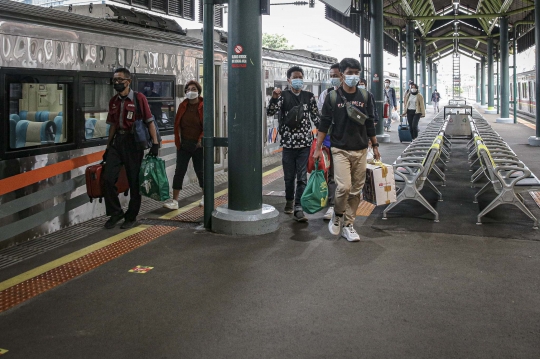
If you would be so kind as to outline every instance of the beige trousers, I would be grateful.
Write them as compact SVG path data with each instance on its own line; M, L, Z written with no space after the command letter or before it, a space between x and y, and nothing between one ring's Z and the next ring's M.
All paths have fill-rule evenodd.
M367 149L355 151L348 151L332 147L332 151L334 171L334 179L337 185L335 195L335 204L334 209L336 214L344 214L344 225L354 224L357 209L361 200L361 194L365 181L366 175L367 153Z

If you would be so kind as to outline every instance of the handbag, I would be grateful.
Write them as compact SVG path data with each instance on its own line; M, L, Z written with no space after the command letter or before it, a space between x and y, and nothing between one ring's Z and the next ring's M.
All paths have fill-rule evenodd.
M140 150L144 150L148 149L152 147L153 143L150 133L149 134L148 124L144 122L140 115L138 114L142 114L137 97L138 92L134 91L134 96L133 100L136 110L136 119L133 124L132 129L137 147ZM155 118L152 116L155 126L156 135L159 143L161 143L161 138L158 127L155 123Z
M364 125L366 121L369 117L363 113L360 109L355 106L348 101L347 100L341 91L341 87L336 91L332 91L330 94L330 99L333 109L336 103L338 92L346 107L348 118L357 124ZM369 97L366 91L362 89L358 89L362 97L364 104L365 102L365 97ZM366 94L363 93L366 92Z

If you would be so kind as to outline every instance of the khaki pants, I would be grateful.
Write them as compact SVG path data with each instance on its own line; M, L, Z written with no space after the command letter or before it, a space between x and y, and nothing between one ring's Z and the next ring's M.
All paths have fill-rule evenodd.
M347 225L354 223L357 209L361 200L361 192L365 182L366 175L367 153L367 149L355 151L348 151L335 148L331 148L334 168L334 179L337 185L335 195L335 204L334 209L336 214L344 214L344 224Z

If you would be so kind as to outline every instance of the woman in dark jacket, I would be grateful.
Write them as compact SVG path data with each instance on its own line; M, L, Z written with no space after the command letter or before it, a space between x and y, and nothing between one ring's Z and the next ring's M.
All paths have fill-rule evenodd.
M203 188L203 150L202 146L203 128L203 98L201 97L202 87L197 81L191 80L185 86L185 99L179 106L175 119L174 128L175 143L177 150L176 168L173 180L173 198L165 203L164 207L171 209L178 209L178 196L182 188L183 181L188 168L189 160L193 159L193 166L199 182L199 186ZM202 206L203 200L200 201Z

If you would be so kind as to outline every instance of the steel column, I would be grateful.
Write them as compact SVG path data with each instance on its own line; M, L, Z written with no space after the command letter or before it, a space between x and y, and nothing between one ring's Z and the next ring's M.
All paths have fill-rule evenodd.
M360 7L358 16L359 16L359 27L360 47L359 53L361 67L360 72L360 78L365 78L365 21L365 12L364 14L365 6L365 0L359 0L359 7Z
M536 137L533 136L529 138L529 145L540 146L540 82L540 51L538 51L538 44L540 44L540 7L539 0L535 0L536 5L534 10L535 18L535 42L537 46L535 57L536 79L535 97L536 105L535 112L536 116Z
M409 80L415 81L415 76L414 45L414 26L411 21L407 21L406 26L406 56L407 60L406 67L406 78L407 84Z
M488 40L488 48L487 46L488 51L487 56L488 90L488 106L487 111L495 111L494 104L494 58L493 54L494 50L493 39L491 36Z
M481 104L482 106L486 105L486 91L485 74L486 58L482 55L481 62L481 84L480 88L481 96Z
M480 63L476 63L476 102L479 103L480 103L481 99L480 90L480 75Z
M384 28L383 11L383 2L379 0L370 0L369 9L370 29L371 65L370 67L372 80L371 85L371 91L374 97L375 103L378 113L381 117L376 127L376 131L377 135L384 135L384 122L382 118L384 102L383 92L384 54L384 49L383 32Z
M517 64L516 60L517 46L516 48L517 27L518 26L514 25L513 34L513 96L512 94L513 102L513 112L514 124L518 123L517 122L517 104L518 106L517 99Z
M434 89L437 88L437 72L438 74L437 64L433 64L433 71L432 69L433 77L433 87ZM439 93L442 91L438 91Z
M431 93L432 95L434 89L433 86L433 69L432 58L430 58L426 61L428 62L427 67L428 65L428 82L427 91L426 102L429 103L431 102ZM429 98L429 99L427 98L428 96Z
M426 48L425 41L422 40L420 44L420 83L421 83L420 87L420 91L422 95L424 98L424 102L427 103L427 93L426 88L427 90L426 71Z
M403 43L402 45L403 39L403 35L400 31L399 36L399 59L400 63L399 68L400 69L399 74L399 78L400 84L399 82L400 90L400 112L398 113L402 114L403 112L403 53L402 55L403 49Z
M259 1L229 0L228 67L228 93L229 121L228 125L229 149L228 173L229 185L228 209L238 211L248 211L257 210L262 208L262 102L262 24Z
M204 101L203 112L203 127L204 133L203 137L204 155L204 177L203 175L204 186L203 190L204 196L204 226L207 230L211 229L212 214L214 209L214 148L213 144L214 132L214 33L214 7L213 0L204 0L203 13L203 94Z

